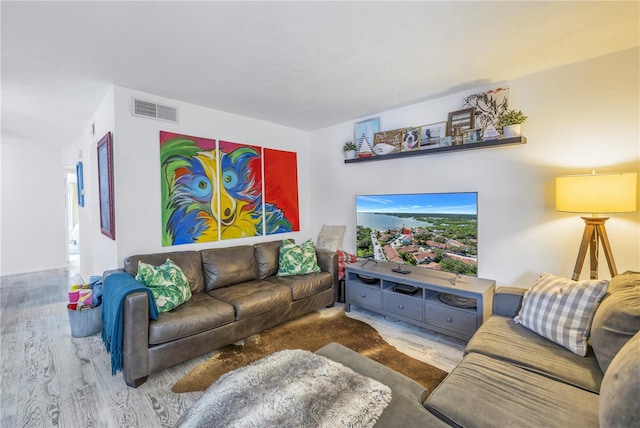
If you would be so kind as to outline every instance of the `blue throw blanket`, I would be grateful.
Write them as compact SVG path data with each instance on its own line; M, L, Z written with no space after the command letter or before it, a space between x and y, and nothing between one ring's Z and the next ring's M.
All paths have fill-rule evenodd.
M159 312L153 295L150 289L143 284L137 281L130 275L126 273L117 273L109 275L104 281L103 292L102 317L102 338L107 350L111 355L111 361L112 375L115 375L118 371L122 370L122 354L124 310L124 300L128 294L136 292L145 292L148 294L149 308L149 315L151 319L157 319Z

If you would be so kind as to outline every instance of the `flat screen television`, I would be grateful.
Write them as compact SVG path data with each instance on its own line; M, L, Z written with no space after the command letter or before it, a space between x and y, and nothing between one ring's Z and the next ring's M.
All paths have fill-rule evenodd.
M466 192L464 193L436 193L356 195L357 226L356 235L357 256L364 258L368 258L461 274L477 276L477 192Z

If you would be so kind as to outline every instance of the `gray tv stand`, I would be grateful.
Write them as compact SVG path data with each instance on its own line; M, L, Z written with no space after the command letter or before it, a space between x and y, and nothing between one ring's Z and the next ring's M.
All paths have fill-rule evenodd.
M407 275L391 271L398 265L380 261L376 263L359 261L345 267L345 308L348 313L353 305L379 313L434 331L465 340L470 339L480 325L491 315L493 294L495 290L495 281L468 276L420 268L413 266L401 266L411 271ZM444 303L439 296L440 292L460 297L476 299L476 308L463 308ZM412 295L401 293L393 290L399 285L413 286L418 289L417 293Z

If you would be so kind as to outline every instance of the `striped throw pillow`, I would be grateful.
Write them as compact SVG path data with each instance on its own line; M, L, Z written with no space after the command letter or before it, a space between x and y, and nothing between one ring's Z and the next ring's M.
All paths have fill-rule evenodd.
M518 323L544 337L568 349L578 355L585 356L587 351L587 343L594 314L597 306L605 294L609 283L605 280L590 280L576 281L548 274L542 274L532 288L525 292L520 312L513 320Z

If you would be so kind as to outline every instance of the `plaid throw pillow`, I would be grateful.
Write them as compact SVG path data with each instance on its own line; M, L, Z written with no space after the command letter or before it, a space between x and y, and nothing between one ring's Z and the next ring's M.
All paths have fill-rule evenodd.
M525 327L581 356L585 356L587 351L587 340L589 336L591 325L596 308L606 292L609 282L605 280L593 280L575 281L543 273L532 288L525 292L521 310L513 320Z
M342 250L337 250L338 260L338 279L345 279L345 265L348 264L353 263L357 261L357 257L354 255Z

